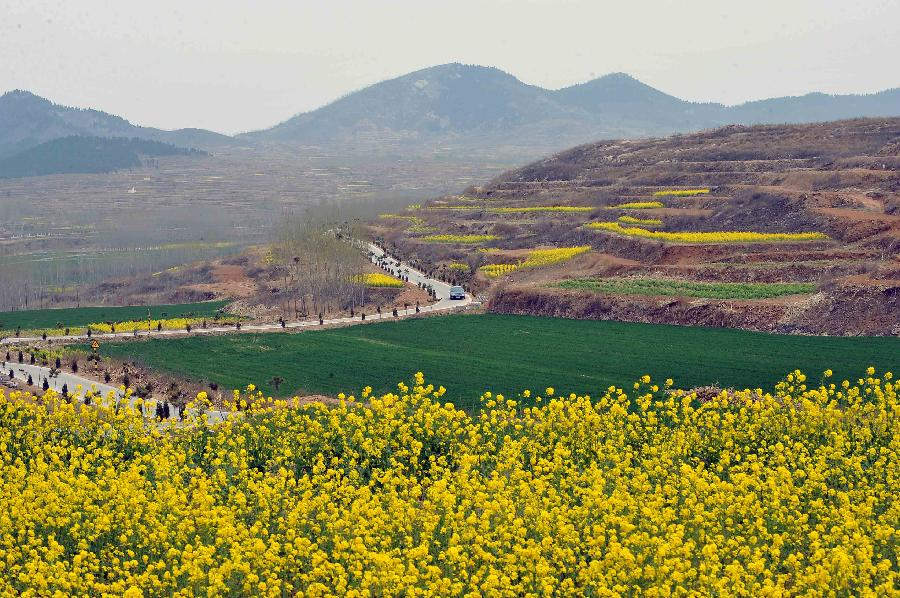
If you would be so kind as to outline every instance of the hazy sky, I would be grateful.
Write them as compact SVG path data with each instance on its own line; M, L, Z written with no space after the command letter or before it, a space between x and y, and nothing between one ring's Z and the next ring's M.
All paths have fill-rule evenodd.
M63 104L99 108L141 124L170 128L196 126L228 133L266 127L372 83L434 64L458 62L496 66L529 83L555 89L615 71L624 71L661 90L686 99L732 102L818 90L833 93L868 92L900 86L900 0L803 0L555 1L448 0L443 2L382 0L302 2L171 0L130 1L74 0L0 0L0 92L21 87Z

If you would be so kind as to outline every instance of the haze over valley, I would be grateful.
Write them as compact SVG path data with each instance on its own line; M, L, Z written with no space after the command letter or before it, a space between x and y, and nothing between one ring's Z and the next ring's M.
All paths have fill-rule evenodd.
M111 276L150 274L199 259L230 254L269 239L285 214L300 214L324 203L340 203L345 213L360 217L476 185L518 165L573 145L604 139L658 136L734 124L805 122L900 114L900 91L893 89L871 94L833 96L819 93L729 105L683 101L619 72L554 91L526 84L500 69L453 63L428 68L370 86L263 130L231 136L194 128L169 131L138 125L98 109L69 108L23 90L0 95L0 230L7 277L22 284L2 305L7 308L75 300L83 292L82 285L99 283ZM180 247L177 252L157 247Z

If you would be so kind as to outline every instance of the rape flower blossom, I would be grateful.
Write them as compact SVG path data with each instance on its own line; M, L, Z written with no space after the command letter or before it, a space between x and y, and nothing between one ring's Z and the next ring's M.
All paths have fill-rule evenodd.
M0 388L0 595L497 595L808 595L828 592L845 595L893 595L900 581L895 559L900 512L895 482L900 474L900 405L891 373L872 370L857 384L806 386L803 372L794 371L771 391L739 390L702 398L667 381L661 390L642 376L634 393L612 385L593 397L547 391L542 404L485 392L480 412L468 413L438 399L444 394L419 373L397 393L376 395L366 386L359 402L301 404L298 399L272 401L251 384L231 398L248 407L214 424L189 409L178 426L145 419L138 406L101 397L88 406L49 391L41 397ZM209 404L204 392L193 403Z

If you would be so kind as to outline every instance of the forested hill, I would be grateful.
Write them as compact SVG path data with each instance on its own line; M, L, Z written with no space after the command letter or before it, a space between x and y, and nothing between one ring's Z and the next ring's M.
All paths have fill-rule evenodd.
M100 173L142 166L142 157L153 157L179 155L208 155L201 150L181 148L171 144L146 139L117 137L111 138L80 136L68 136L43 143L12 156L0 160L0 178L7 178L69 173Z
M170 131L136 125L118 116L97 110L76 108L54 103L27 91L15 90L0 95L0 159L19 154L25 150L51 140L71 136L137 138L154 140L173 144L180 147L195 147L210 151L231 145L235 142L231 137L210 131L192 128L174 130Z

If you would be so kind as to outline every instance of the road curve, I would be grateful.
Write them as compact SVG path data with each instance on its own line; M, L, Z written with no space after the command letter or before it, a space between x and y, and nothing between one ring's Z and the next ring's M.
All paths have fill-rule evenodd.
M117 404L124 399L125 393L120 387L116 387L75 374L61 371L51 377L51 368L39 365L34 365L26 363L22 364L11 361L0 361L1 380L9 380L9 372L13 372L13 378L25 384L30 374L35 387L41 387L46 379L49 388L61 394L64 384L70 395L77 395L78 399L83 401L83 397L87 391L93 391L96 396L106 398L112 392ZM228 412L216 410L206 410L207 421L212 422L220 421L227 418ZM176 409L171 409L170 414L170 419L177 420L181 419ZM149 407L143 406L141 411L147 416L153 415ZM140 397L136 394L131 394L131 402L134 406L134 400Z
M346 317L326 319L320 324L319 319L288 322L283 326L279 323L242 326L239 330L234 327L195 328L191 330L169 330L133 333L106 333L60 336L51 338L58 341L75 341L93 339L120 339L140 337L163 337L197 335L218 333L271 332L289 329L310 328L339 325L355 325L412 316L417 313L415 307L397 310L397 318L390 312L363 320L359 317ZM85 391L93 389L104 397L113 392L117 401L122 399L125 393L119 388L72 373L60 371L54 377L50 376L51 368L33 364L0 361L0 379L9 379L9 371L13 372L13 378L25 383L30 375L35 386L41 387L45 379L50 387L60 393L64 384L70 393L75 393L79 385ZM370 243L367 247L372 256L372 263L389 262L389 269L403 274L411 283L428 285L433 288L438 300L434 303L421 307L421 313L443 312L462 308L473 304L473 299L468 292L462 300L449 299L451 284L434 279L390 256L380 247ZM0 339L0 345L41 341L42 337L11 337ZM206 413L210 422L227 418L227 412L213 410ZM177 413L172 409L172 419L178 419Z
M136 335L132 332L110 333L94 333L89 337L85 334L50 337L56 342L79 341L91 339L122 339L140 337L168 337L222 333L269 332L285 329L312 328L324 326L347 325L376 322L387 319L395 319L391 311L384 314L369 314L366 320L362 320L361 316L324 319L321 324L318 319L287 322L283 326L279 323L242 325L239 330L232 326L219 326L203 328L194 328L189 332L185 330L139 331ZM369 242L367 249L373 255L372 262L378 264L380 259L390 260L391 268L396 272L401 270L411 283L430 285L434 290L438 300L432 304L421 306L421 314L459 309L473 304L473 299L468 292L463 300L453 300L449 299L450 284L434 279L390 256L381 248ZM5 337L0 340L0 345L7 345L42 341L42 337ZM397 318L412 316L417 313L414 307L397 310Z

